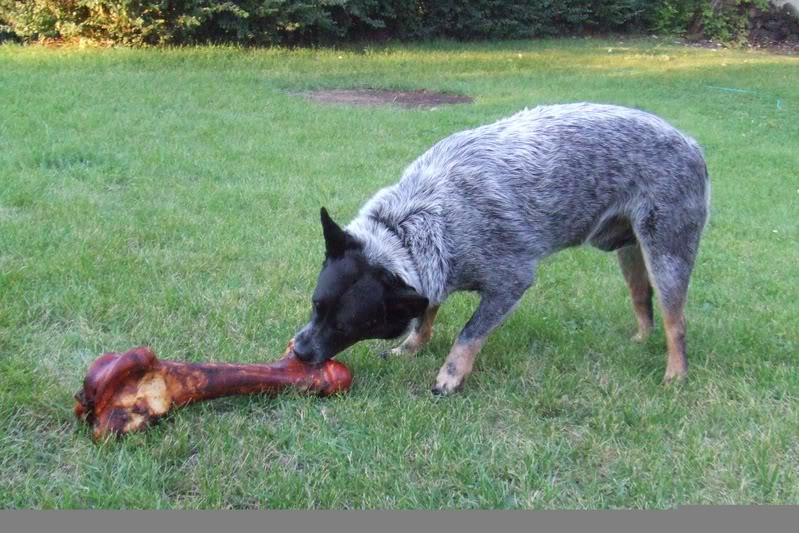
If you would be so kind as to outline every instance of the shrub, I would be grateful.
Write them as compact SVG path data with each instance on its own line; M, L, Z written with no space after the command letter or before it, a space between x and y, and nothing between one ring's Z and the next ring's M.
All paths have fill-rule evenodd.
M395 36L414 33L421 19L417 14L419 2L412 0L389 1L385 0L68 0L0 0L0 20L5 19L9 28L24 39L33 40L45 37L75 38L80 37L123 44L138 45L219 41L258 44L325 41L366 36L372 31L387 28Z
M660 33L684 35L690 34L724 42L733 42L742 43L747 41L749 20L756 10L768 10L768 0L665 0L658 3L654 18L653 29Z
M66 2L59 2L55 0L36 0L29 2L25 2L10 0L0 0L0 20L4 21L6 27L22 38L56 37L60 35L59 22L65 20L68 16L66 9Z
M392 0L0 0L0 33L5 28L28 40L50 37L71 39L79 37L128 45L149 45L223 41L247 44L308 43L388 37L403 39L437 37L462 39L519 38L580 33L587 31L634 31L651 30L671 34L702 33L708 37L728 41L745 39L750 7L765 8L768 0Z
M172 42L185 25L186 6L195 2L123 0L0 0L0 18L5 18L11 28L18 36L28 40L44 38L66 38L84 37L99 40L106 40L121 44L140 45Z

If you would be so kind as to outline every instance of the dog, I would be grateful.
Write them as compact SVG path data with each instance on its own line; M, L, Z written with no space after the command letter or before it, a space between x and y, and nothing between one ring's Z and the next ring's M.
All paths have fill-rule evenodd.
M703 152L698 143L656 116L636 109L610 105L581 103L534 107L488 125L454 134L440 141L408 166L397 184L380 190L344 229L335 222L324 207L320 211L326 254L313 296L311 320L294 336L296 357L313 364L327 360L361 340L407 337L391 354L412 354L430 339L438 307L455 291L477 291L480 304L459 334L437 376L432 392L443 396L461 388L489 334L507 318L534 281L537 266L543 258L567 248L587 243L603 251L615 251L630 293L638 330L634 340L644 342L653 326L653 296L655 289L662 312L667 342L667 360L664 383L686 375L684 310L689 282L709 211L710 183Z

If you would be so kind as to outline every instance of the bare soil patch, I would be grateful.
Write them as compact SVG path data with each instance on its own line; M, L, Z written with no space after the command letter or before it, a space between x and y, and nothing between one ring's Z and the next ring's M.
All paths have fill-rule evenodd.
M341 104L357 106L396 106L406 108L431 108L446 105L471 103L473 99L468 96L423 90L409 91L394 91L371 89L331 89L329 90L319 90L303 93L304 97L313 101L331 104Z

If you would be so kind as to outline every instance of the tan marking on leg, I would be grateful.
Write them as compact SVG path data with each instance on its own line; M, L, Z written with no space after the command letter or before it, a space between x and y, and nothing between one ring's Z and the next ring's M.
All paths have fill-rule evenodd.
M668 353L667 366L664 378L664 382L669 382L676 379L681 379L686 375L687 369L687 361L685 353L685 322L682 310L675 313L665 313L664 318L664 325L666 333Z
M631 339L636 342L645 342L653 328L653 290L649 278L641 249L636 244L636 248L623 249L618 252L619 263L624 277L629 289L638 326L638 332Z
M432 336L433 324L439 308L439 306L434 306L427 309L421 318L418 324L404 341L401 345L391 350L391 353L395 355L412 354L416 352L425 344L430 340Z
M647 340L651 332L653 325L653 304L652 302L653 292L652 288L646 280L646 285L630 285L630 290L634 311L638 325L638 330L632 339L636 342L644 343Z
M484 340L480 339L466 343L456 342L439 372L433 390L434 393L443 395L448 394L460 388L463 384L466 377L472 370L476 356L482 347Z

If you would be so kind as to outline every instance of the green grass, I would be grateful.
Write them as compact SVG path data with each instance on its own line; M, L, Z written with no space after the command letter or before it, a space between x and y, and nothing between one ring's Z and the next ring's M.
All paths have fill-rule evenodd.
M0 507L286 508L667 508L684 504L799 503L799 227L799 61L795 58L743 52L680 48L653 41L553 41L301 51L202 48L179 50L47 50L35 47L0 46ZM350 394L325 400L289 393L276 398L229 398L181 409L152 431L95 445L72 417L72 398L90 361L101 353L149 343L162 358L252 362L274 359L309 314L310 296L324 252L317 212L322 204L345 223L377 189L397 180L404 166L445 135L511 114L525 106L584 100L618 103L654 111L699 140L705 148L713 184L713 206L687 304L690 379L680 387L662 387L666 346L660 324L644 347L629 342L635 319L614 256L587 249L569 250L548 260L517 311L489 340L463 393L440 400L428 392L445 354L476 303L474 295L456 295L442 308L432 343L415 358L383 360L374 355L388 344L368 341L341 355L356 377ZM475 104L424 110L346 108L309 103L293 93L323 87L429 88L470 94Z

